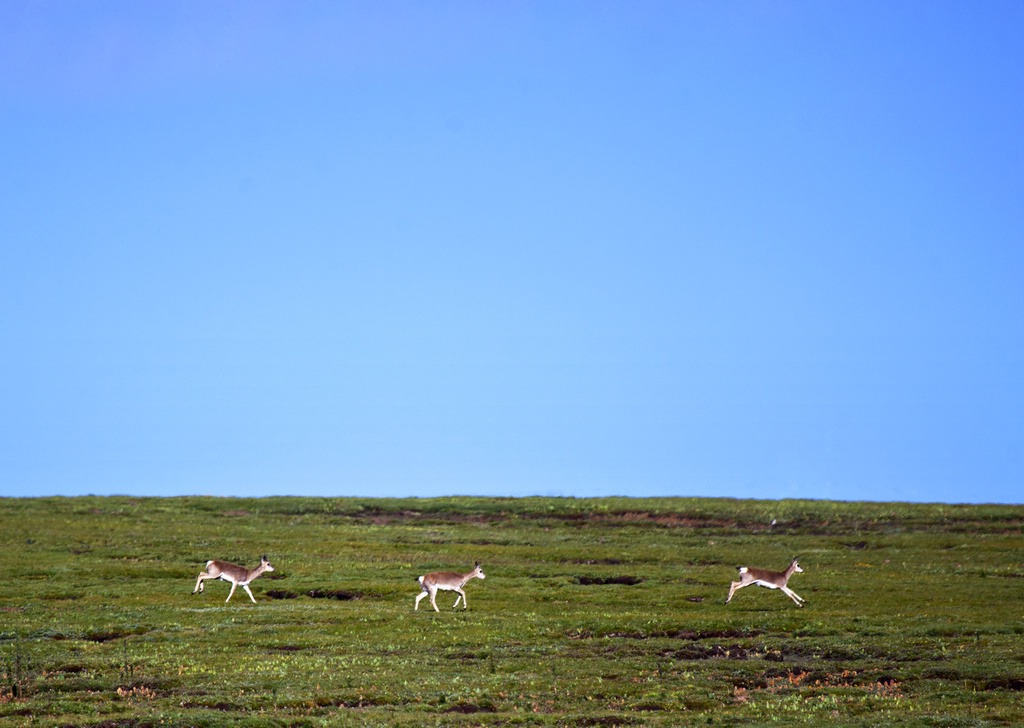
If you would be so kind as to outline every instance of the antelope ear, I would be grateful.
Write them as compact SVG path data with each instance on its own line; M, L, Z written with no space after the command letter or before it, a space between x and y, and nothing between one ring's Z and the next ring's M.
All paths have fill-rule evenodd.
M475 567L478 568L481 566L481 562L478 561L475 563Z

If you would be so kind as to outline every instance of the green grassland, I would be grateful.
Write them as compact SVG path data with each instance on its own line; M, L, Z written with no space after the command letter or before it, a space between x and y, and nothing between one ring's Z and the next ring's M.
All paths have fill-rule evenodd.
M67 726L463 726L880 725L975 726L1024 724L1024 507L968 506L710 499L538 498L351 499L275 498L266 499L82 497L0 500L0 725ZM451 611L455 594L439 592L437 614L426 600L413 612L417 576L431 570L468 570L480 560L488 578L468 583L469 610ZM191 594L197 576L209 558L255 566L265 552L276 569L252 583L255 605L241 589L225 604L230 584L210 580L203 594ZM797 555L806 572L794 575L789 585L808 602L802 610L778 591L749 587L724 604L737 565L782 569Z

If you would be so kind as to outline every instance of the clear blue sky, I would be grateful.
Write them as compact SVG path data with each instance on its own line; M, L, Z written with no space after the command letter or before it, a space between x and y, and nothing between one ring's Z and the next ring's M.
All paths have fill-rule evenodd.
M139 2L9 1L0 4L0 480L1 494L270 495L670 495L1024 503L1024 3L1015 2Z

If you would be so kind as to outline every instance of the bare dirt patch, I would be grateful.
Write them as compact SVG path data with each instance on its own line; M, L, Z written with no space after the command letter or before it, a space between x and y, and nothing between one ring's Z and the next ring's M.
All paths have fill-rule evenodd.
M574 723L575 726L585 727L594 726L613 726L631 725L643 720L627 716L609 715L607 716L590 716L578 718Z
M83 635L83 639L98 643L103 643L115 640L121 639L140 634L144 634L147 630L129 630L125 631L117 630L109 631L94 631Z
M739 645L724 646L720 645L708 646L693 644L677 650L666 650L662 652L663 657L671 657L678 660L693 661L717 658L736 660L747 660L749 656L747 649Z
M461 703L447 708L442 712L449 713L467 714L484 713L496 713L497 709L492 705L488 704Z
M362 599L365 595L360 592L356 592L345 590L331 590L320 588L316 588L307 592L307 596L316 599L326 598L329 599L335 599L341 601L350 601Z
M289 590L279 589L272 589L265 592L266 596L276 600L287 599L293 599L297 597L297 593Z
M576 584L587 586L592 585L609 585L613 584L622 585L635 585L647 581L644 578L628 575L623 576L603 577L580 576L573 579Z

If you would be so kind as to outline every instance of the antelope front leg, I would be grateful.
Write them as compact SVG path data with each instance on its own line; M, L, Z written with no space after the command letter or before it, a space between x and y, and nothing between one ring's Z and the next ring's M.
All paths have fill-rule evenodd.
M453 609L457 608L458 603L460 597L461 599L465 610L467 606L466 596L463 590L458 589L456 590L459 595L457 599L455 604L453 605Z
M248 585L242 585L244 589L249 596L253 603L257 603L251 591L250 590Z
M787 587L784 586L779 588L788 596L799 606L803 606L804 599L800 597L793 591Z

